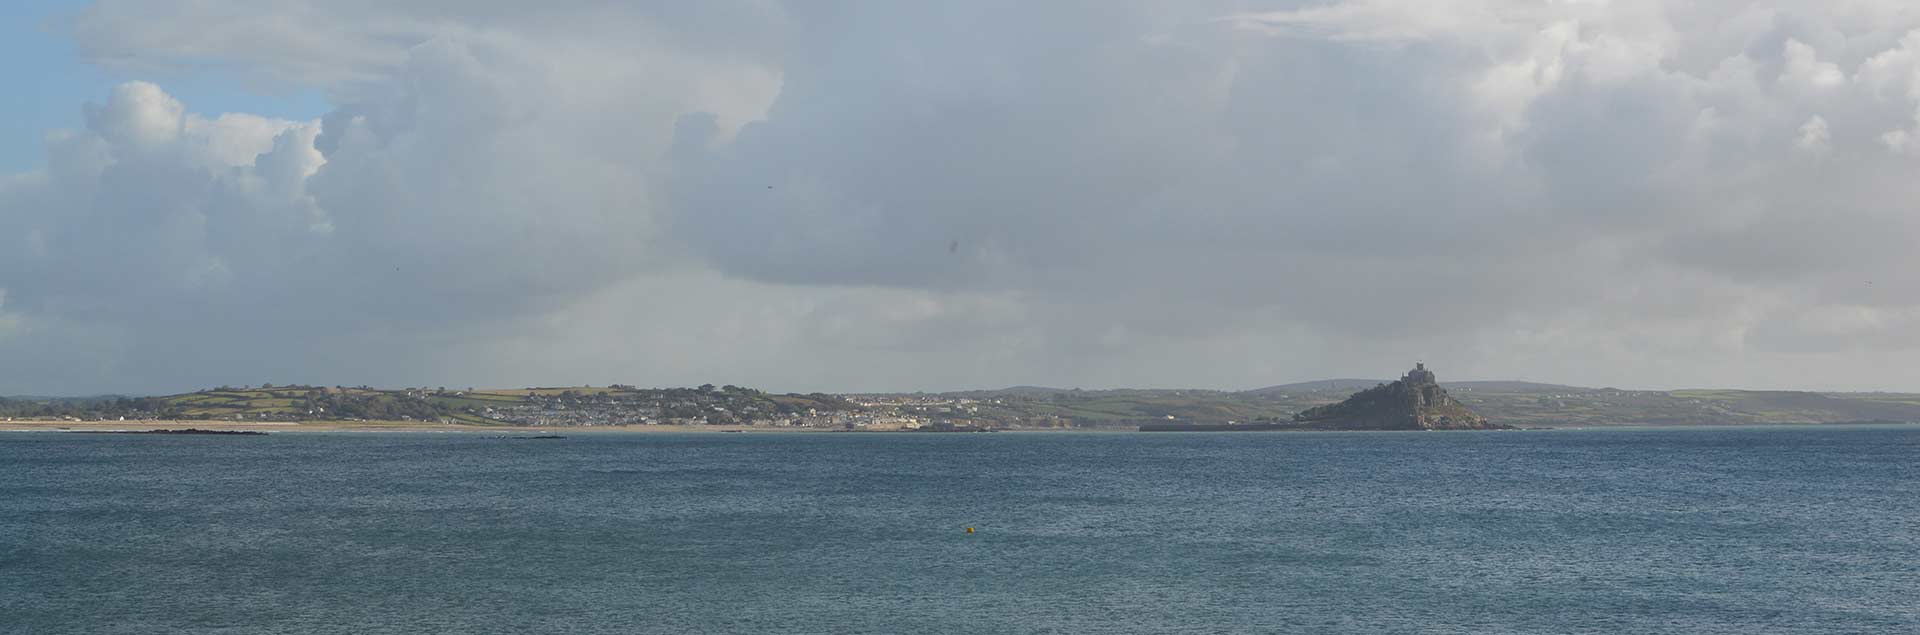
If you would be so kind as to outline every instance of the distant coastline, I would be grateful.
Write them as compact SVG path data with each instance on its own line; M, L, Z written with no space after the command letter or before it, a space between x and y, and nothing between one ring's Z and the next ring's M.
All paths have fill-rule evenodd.
M210 420L154 420L98 421L17 420L0 422L0 432L130 432L185 429L279 432L434 432L502 434L541 434L557 431L627 433L720 433L724 432L821 433L832 431L789 428L756 428L747 426L642 425L636 426L488 426L405 421L316 421L294 422L241 422Z
M398 388L285 385L222 387L182 394L144 397L0 397L0 429L42 429L50 426L201 427L320 430L525 430L562 428L628 431L891 431L987 428L998 430L1137 430L1144 426L1235 426L1288 424L1304 413L1318 412L1386 382L1355 379L1318 381L1239 391L1195 389L1129 389L1089 390L1030 387L933 393L772 393L745 387L640 388L626 385L490 389L460 388ZM1711 390L1628 390L1520 382L1463 381L1438 383L1466 412L1426 410L1427 426L1477 415L1491 424L1523 428L1822 424L1920 421L1920 393ZM1376 417L1371 427L1392 427L1392 422Z
M246 431L301 434L310 433L437 433L490 435L513 434L719 434L723 433L798 434L897 433L916 434L898 431L852 431L824 429L685 425L587 426L485 426L412 422L327 421L319 422L143 421L82 422L40 420L0 421L0 433L133 432L188 429ZM1743 423L1695 425L1623 424L1598 426L1578 425L1558 425L1518 428L1509 431L1597 430L1667 430L1729 428L1879 426L1920 425L1916 422L1881 420L1862 421ZM1157 432L1229 432L1250 429L1308 434L1344 432L1339 430L1259 424L1251 426L1194 424L1191 429L1177 424L1155 426ZM995 430L1019 434L1123 434L1137 432L1140 428L1090 428L1076 428ZM972 436L976 433L960 432L961 436Z

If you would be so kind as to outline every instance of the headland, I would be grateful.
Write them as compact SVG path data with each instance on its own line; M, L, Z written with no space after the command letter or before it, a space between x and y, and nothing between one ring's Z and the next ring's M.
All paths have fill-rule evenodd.
M1339 402L1310 408L1295 415L1290 422L1260 422L1236 425L1176 424L1151 424L1141 426L1139 430L1149 432L1184 431L1273 431L1296 430L1345 431L1505 430L1513 427L1490 422L1454 398L1438 383L1436 375L1420 362L1398 380L1362 390Z

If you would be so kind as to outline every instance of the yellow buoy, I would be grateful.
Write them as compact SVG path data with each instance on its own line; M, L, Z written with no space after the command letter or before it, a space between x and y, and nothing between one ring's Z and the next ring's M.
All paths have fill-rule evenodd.
M975 529L972 527L967 527L966 529L966 533L970 534L974 533Z

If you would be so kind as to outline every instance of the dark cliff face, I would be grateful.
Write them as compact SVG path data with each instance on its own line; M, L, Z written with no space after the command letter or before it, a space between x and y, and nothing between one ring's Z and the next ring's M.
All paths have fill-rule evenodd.
M1438 430L1461 429L1500 429L1508 427L1490 423L1450 396L1437 382L1433 373L1421 364L1398 381L1361 391L1339 403L1313 408L1295 415L1295 421L1303 427L1336 430Z

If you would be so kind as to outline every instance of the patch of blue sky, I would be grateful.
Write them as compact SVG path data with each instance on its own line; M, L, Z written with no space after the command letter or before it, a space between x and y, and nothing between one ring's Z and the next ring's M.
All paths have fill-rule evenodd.
M246 112L266 116L300 120L316 119L330 109L323 93L310 87L288 86L262 87L216 69L183 70L155 76L129 76L87 63L62 25L90 3L86 0L8 0L0 3L0 174L29 171L45 164L44 139L51 130L83 128L83 103L104 101L113 85L134 79L152 81L183 102L189 111L212 116L227 112Z

